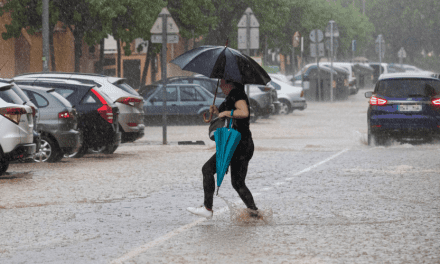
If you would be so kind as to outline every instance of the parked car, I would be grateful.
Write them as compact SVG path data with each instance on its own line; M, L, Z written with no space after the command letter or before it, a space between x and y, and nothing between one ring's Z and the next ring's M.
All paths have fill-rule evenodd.
M115 151L121 142L121 134L118 123L119 113L118 107L112 101L109 97L94 85L81 83L77 81L54 79L27 79L23 78L15 81L19 86L26 85L43 87L48 88L53 88L58 93L69 101L71 105L75 108L78 114L78 129L81 133L82 137L82 144L78 151L73 153L69 156L78 158L83 156L87 152L89 148L95 148L106 147L104 153L111 154Z
M349 89L349 94L357 94L359 89L359 87L357 87L357 82L354 69L354 65L353 63L345 62L335 62L334 61L333 66L345 69L348 73L348 83L347 85ZM330 62L322 62L324 63L319 63L326 66L330 68L331 64Z
M121 136L121 143L132 142L143 137L145 132L145 126L143 122L143 98L128 84L124 78L113 77L97 74L75 73L49 72L43 73L34 73L24 74L14 77L14 80L34 78L55 79L74 80L86 84L91 84L96 86L95 90L103 91L110 99L119 109L119 117L118 122L120 126Z
M0 176L7 171L10 162L16 160L29 158L35 153L36 145L33 141L33 110L28 106L9 103L0 98Z
M72 107L71 103L55 91L55 89L35 87L22 85L21 88L34 103L39 108L39 112L37 125L37 130L41 132L41 145L33 157L34 161L39 162L56 162L60 160L67 154L75 152L81 145L81 138L78 130L78 123L76 110Z
M382 64L375 62L369 62L369 66L373 68L372 82L375 83L377 82L380 76L380 74L385 74L392 73L405 72L405 69L404 69L399 66L386 63L382 63Z
M249 87L249 94L248 94L251 112L251 122L253 122L260 117L264 117L269 115L275 112L276 110L275 106L273 102L273 98L274 96L272 92L273 87L251 84L253 85L245 85L246 92L248 92L247 90Z
M36 127L39 112L38 108L26 95L13 81L12 79L6 79L0 78L0 86L2 87L0 93L0 97L7 102L20 105L26 105L31 107L33 114L33 141L36 145L36 148L39 149L40 145L41 136Z
M368 145L374 142L378 145L384 145L389 138L403 139L410 138L416 139L431 138L440 136L440 79L424 74L420 74L412 72L406 72L404 73L382 74L377 83L373 92L368 92L364 95L370 99L370 103L367 116L368 128Z
M265 116L270 114L275 111L275 105L279 106L279 102L273 99L276 95L276 91L273 87L258 85L250 85L254 88L251 89L249 94L251 122L255 122L259 116ZM200 74L197 74L193 76L183 76L171 77L167 79L167 84L198 84L207 90L214 95L217 89L217 98L225 98L226 96L219 87L217 88L217 79L212 79ZM153 84L143 87L140 92L143 96L149 91L154 90L161 84L161 80ZM263 95L265 93L268 95ZM272 99L270 99L271 95Z
M212 105L214 97L211 93L201 86L196 84L170 84L166 86L167 115L172 116L198 116L202 117L204 113L209 111L210 104ZM157 88L144 95L145 100L144 105L144 112L146 117L162 115L163 107L163 86L159 84ZM219 106L224 100L223 98L216 98L215 105Z
M304 95L304 91L302 87L294 86L281 81L275 78L272 78L271 85L274 86L277 91L277 95L281 105L280 109L279 114L288 114L296 110L303 110L307 108L307 104Z

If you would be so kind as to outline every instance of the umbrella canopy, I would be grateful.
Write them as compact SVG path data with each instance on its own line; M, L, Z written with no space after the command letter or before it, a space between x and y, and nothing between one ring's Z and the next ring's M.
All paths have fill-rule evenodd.
M210 78L214 78L223 79L243 84L257 84L266 85L271 79L265 70L256 62L248 56L243 54L237 50L224 46L212 46L209 45L196 48L186 52L171 61L173 63L179 66L183 70L190 71L202 74Z
M227 127L218 128L214 133L215 140L216 144L216 163L217 183L217 187L220 187L226 172L236 148L241 140L241 135L239 132L232 128L232 117L231 119L229 128ZM217 190L217 196L218 194L218 188Z

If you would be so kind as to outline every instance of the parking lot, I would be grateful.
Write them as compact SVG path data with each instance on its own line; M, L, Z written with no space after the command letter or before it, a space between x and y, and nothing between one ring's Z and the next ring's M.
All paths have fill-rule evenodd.
M170 123L167 129L168 145L162 145L162 126L158 124L146 127L144 137L136 142L122 144L113 155L91 154L79 159L64 159L58 163L12 163L7 174L0 177L0 216L2 223L0 234L0 263L7 263L278 263L439 263L440 242L439 171L439 143L407 144L394 143L386 147L367 146L366 113L368 102L361 91L346 101L330 102L310 102L307 109L283 116L278 115L259 120L251 125L256 148L254 157L251 161L247 181L260 209L273 212L273 218L268 225L262 222L242 224L233 221L230 210L224 201L216 197L214 201L214 219L206 221L186 212L185 207L200 205L203 200L201 166L215 151L215 143L208 139L208 126L200 124L187 125ZM239 208L244 208L226 176L219 194ZM178 141L192 141L203 140L206 145L178 145Z

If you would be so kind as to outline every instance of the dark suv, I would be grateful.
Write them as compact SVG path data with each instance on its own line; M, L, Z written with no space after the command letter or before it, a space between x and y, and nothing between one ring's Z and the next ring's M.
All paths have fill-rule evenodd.
M440 79L427 74L409 73L395 73L391 74L382 74L378 81L373 92L368 92L364 95L371 100L368 110L368 144L370 145L374 142L378 145L384 145L389 138L404 139L429 139L440 136Z
M119 108L108 98L106 94L95 88L95 85L84 84L76 81L60 80L59 81L53 80L46 82L43 80L30 81L24 80L16 80L17 85L30 85L56 89L54 90L68 100L78 113L78 129L82 134L82 139L83 143L77 152L72 154L71 157L81 157L87 152L88 148L98 148L106 145L107 154L113 153L117 148L121 142L121 132L119 131L118 120Z

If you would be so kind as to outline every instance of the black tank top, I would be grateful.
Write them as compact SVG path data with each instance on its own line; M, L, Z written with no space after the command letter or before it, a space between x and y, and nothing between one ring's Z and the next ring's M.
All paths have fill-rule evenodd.
M240 100L244 100L246 101L249 113L250 113L249 101L248 97L242 88L233 88L223 102L219 107L219 112L227 111L236 110L235 103ZM247 138L252 136L249 128L250 122L250 115L246 118L242 119L238 119L234 118L233 123L236 130L241 133L241 135L242 139Z

